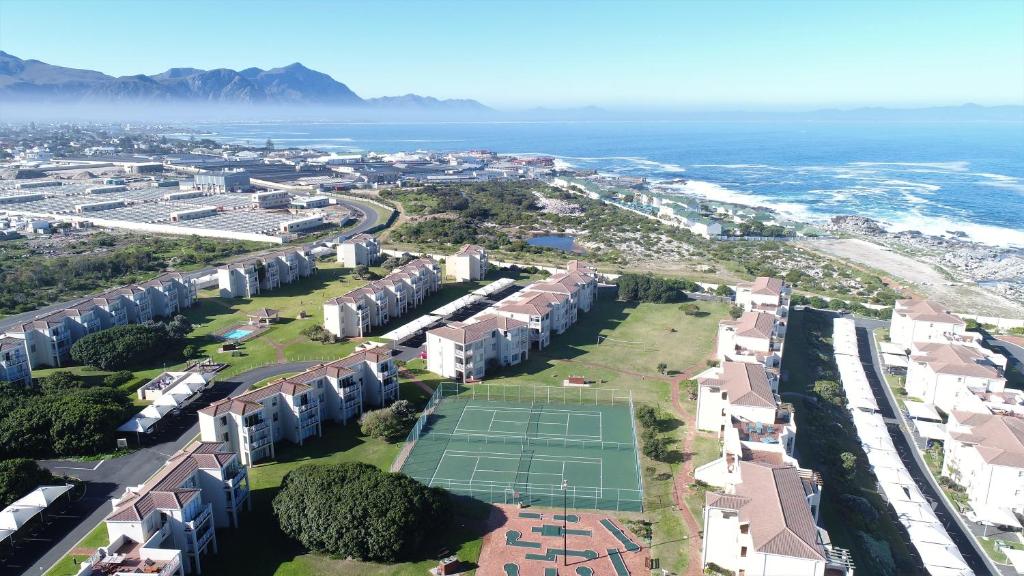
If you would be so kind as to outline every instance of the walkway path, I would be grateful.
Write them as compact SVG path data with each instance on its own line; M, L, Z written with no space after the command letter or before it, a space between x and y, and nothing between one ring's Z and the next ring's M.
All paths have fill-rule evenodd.
M690 534L688 541L689 548L688 555L687 574L691 576L698 576L704 573L701 560L702 545L702 532L698 521L685 502L685 496L693 479L694 468L693 457L693 446L696 429L695 417L686 410L681 399L681 383L689 379L697 373L698 367L694 366L685 370L674 378L670 385L672 406L678 416L682 418L684 424L683 429L684 433L682 450L684 457L682 464L674 479L673 498Z

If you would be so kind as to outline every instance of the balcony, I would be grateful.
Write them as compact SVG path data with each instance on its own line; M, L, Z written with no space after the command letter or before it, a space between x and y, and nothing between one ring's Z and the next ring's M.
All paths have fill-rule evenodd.
M249 439L248 445L250 453L259 449L272 443L272 439L269 434L268 435Z
M201 511L190 520L185 522L186 530L193 531L200 529L209 521L212 516L212 504L207 504Z
M319 402L316 401L294 406L295 413L301 415L302 415L319 406Z
M268 428L268 424L265 420L261 420L252 425L244 428L244 434L251 437L257 433L264 430Z

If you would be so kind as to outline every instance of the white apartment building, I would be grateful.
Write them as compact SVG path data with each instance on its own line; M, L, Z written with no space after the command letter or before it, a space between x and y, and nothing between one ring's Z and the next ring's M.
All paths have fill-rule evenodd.
M274 190L270 191L252 192L251 198L252 204L254 208L265 209L285 208L291 203L291 198L288 192L281 190Z
M944 444L944 457L942 473L965 488L971 504L977 510L990 507L1013 511L1019 515L1024 514L1024 419L1021 415L976 413L952 411L947 422L948 439Z
M300 445L314 435L321 435L323 418L345 423L361 415L365 408L388 405L399 398L397 369L387 348L371 348L329 363L315 366L299 374L212 404L199 411L200 435L204 441L224 442L238 452L243 463L247 465L275 455L275 444L283 438Z
M964 334L966 330L966 323L960 318L952 314L939 304L925 300L897 300L893 309L890 328L890 340L908 350L916 342L946 342L952 337Z
M751 282L741 282L736 285L735 296L736 305L741 306L746 312L764 312L783 317L787 315L791 289L782 279L771 277L758 277Z
M24 340L17 338L4 336L0 338L0 381L27 386L31 384L31 371Z
M943 342L912 342L906 381L906 389L908 394L936 406L947 413L956 410L964 394L974 394L990 392L1002 392L1006 385L1005 374L1007 359L976 344L971 345Z
M737 320L724 320L719 323L717 357L723 361L757 362L769 367L777 367L781 361L782 344L785 334L785 325L777 315L764 312L746 312Z
M464 322L456 322L428 331L426 335L427 370L458 381L479 380L485 377L488 366L506 366L518 364L528 358L530 344L529 329L526 323L513 318L492 314L487 314Z
M216 528L237 527L242 506L251 507L247 469L239 460L238 455L228 450L219 442L197 442L177 453L145 484L127 489L121 497L112 500L113 511L105 520L109 538L112 543L129 541L149 550L158 549L179 551L185 573L201 573L201 556L211 549L217 552ZM169 570L165 574L176 573Z
M337 261L346 267L354 268L360 265L372 266L377 263L380 258L380 243L374 236L367 234L359 234L338 244L337 249Z
M218 282L221 298L251 298L257 295L277 289L282 285L291 283L313 274L316 270L315 258L308 249L294 249L241 260L218 268Z
M379 281L374 281L324 302L324 328L335 336L343 338L355 338L367 336L374 327L384 326L394 318L399 317L421 304L427 296L439 290L441 274L440 268L434 260L421 258L399 267Z
M781 404L777 395L777 379L760 364L751 363L725 362L722 366L710 369L697 377L698 384L697 429L718 433L722 443L722 456L714 461L697 468L694 473L695 479L717 486L723 485L733 463L739 460L750 460L769 463L799 465L793 455L797 430L794 412L789 404Z
M274 444L284 438L301 446L307 438L322 435L318 397L310 386L285 379L242 394L215 402L199 411L200 437L206 442L222 442L238 453L243 463L249 465L262 459L274 456Z
M788 465L777 465L758 462L738 461L733 468L722 492L708 492L704 509L704 537L702 541L702 562L704 567L714 564L739 575L750 576L818 576L847 574L852 568L848 552L826 546L827 536L817 525L821 488L817 474Z
M537 349L543 349L549 345L553 333L562 334L571 324L571 320L575 317L570 310L571 304L569 297L563 294L557 294L542 292L530 292L528 287L522 292L515 294L497 305L492 311L496 314L523 322L528 325L531 345L536 345Z
M159 318L169 318L184 308L190 307L195 302L196 290L194 282L177 273L168 273L148 282L105 292L98 296L85 299L65 309L50 313L9 329L4 336L16 338L24 342L27 357L31 368L65 366L70 359L70 347L79 339L86 335L117 325L132 323L142 323Z
M482 246L467 244L461 247L457 252L446 260L446 273L457 282L481 280L485 277L488 267L488 263L486 251Z

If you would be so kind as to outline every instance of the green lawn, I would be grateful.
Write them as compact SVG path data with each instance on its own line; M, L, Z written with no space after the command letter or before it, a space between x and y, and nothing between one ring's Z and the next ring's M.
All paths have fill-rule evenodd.
M700 304L707 316L687 316L678 309L678 304L623 303L604 295L588 313L580 312L577 324L560 335L552 335L551 345L541 351L531 351L529 359L521 365L507 368L488 376L487 381L495 383L560 386L567 376L582 376L595 382L594 387L632 390L635 401L655 404L668 401L669 395L667 377L659 374L657 369L658 363L666 363L669 374L688 369L703 369L705 359L709 356L719 320L727 317L728 307L724 304ZM599 334L602 338L601 345L596 344Z
M85 559L83 556L74 556L67 554L43 575L46 576L76 576L79 570L81 561ZM80 540L76 547L87 548L96 548L107 545L109 541L106 525L101 523Z

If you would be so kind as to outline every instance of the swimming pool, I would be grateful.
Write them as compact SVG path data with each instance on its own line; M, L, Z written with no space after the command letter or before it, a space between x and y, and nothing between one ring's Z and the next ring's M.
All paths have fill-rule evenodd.
M246 337L255 331L254 330L246 329L236 328L222 335L223 338L231 340L238 340Z

